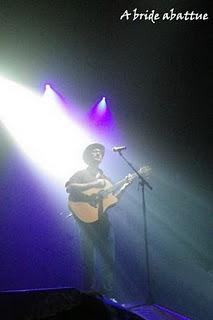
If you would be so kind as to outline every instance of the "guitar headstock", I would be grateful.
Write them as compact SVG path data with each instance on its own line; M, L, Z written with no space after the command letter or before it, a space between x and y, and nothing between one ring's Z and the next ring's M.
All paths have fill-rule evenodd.
M151 172L151 167L147 165L148 166L144 166L140 168L137 172L145 178L148 178ZM137 177L137 173L132 173L134 174L128 174L125 178L124 180L127 180L125 181L131 183L133 180L134 179Z
M144 176L145 177L149 177L149 175L150 175L152 170L150 166L148 165L141 167L138 171L138 173Z

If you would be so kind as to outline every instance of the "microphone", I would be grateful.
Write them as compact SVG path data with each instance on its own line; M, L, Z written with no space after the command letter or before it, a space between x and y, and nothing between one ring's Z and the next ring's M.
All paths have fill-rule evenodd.
M119 152L126 149L126 146L121 146L119 147L113 147L112 150L114 152Z

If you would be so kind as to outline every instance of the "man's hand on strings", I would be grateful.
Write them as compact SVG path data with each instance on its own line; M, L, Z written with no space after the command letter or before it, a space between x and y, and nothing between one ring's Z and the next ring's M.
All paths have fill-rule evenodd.
M97 179L94 183L94 187L100 188L104 188L106 184L105 179Z

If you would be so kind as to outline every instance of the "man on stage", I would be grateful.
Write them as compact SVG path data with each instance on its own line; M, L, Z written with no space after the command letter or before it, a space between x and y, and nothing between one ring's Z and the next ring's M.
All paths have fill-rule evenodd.
M91 208L97 208L98 213L97 220L93 222L85 222L85 219L81 219L73 212L80 228L80 236L83 264L83 289L87 291L95 290L110 297L112 296L113 284L113 252L114 250L112 228L106 212L103 212L103 199L104 195L99 197L96 204L91 203L91 197L86 194L86 191L91 190L104 190L108 185L112 185L111 180L105 176L99 166L103 159L105 151L105 148L102 144L94 143L87 146L83 153L83 160L88 166L86 169L76 172L65 185L67 194L69 192L69 200L73 201L73 204L80 201L84 204L88 203ZM123 184L111 195L117 201L126 188L132 181L131 176L127 176ZM98 270L99 280L95 271L97 255L99 258ZM83 212L83 217L88 214L85 204L83 208L85 212Z

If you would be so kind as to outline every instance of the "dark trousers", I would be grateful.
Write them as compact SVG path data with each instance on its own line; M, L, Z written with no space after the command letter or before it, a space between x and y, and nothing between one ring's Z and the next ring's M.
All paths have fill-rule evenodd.
M112 295L113 285L113 275L114 253L114 238L112 228L108 220L104 219L94 223L85 223L79 222L80 229L81 251L82 255L83 287L84 290L94 290L98 291L103 294L110 296Z

